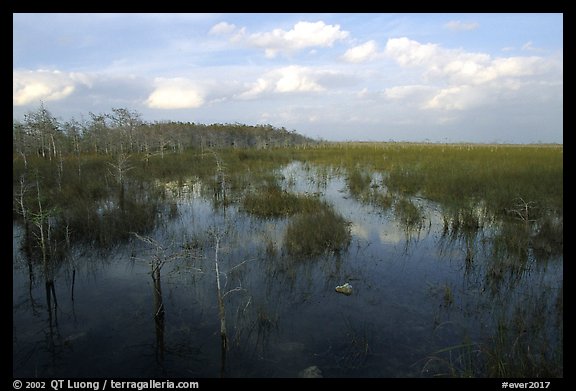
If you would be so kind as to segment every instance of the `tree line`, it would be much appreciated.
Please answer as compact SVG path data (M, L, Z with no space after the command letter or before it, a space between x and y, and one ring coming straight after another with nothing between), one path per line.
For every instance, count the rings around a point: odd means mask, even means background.
M268 148L281 146L304 145L313 144L317 142L298 133L269 125L248 125L237 123L231 124L227 123L203 124L191 122L160 121L145 122L139 112L125 108L112 108L111 112L96 114L89 112L87 117L65 121L58 121L42 103L38 109L28 112L21 121L13 120L13 153L26 157L34 155L53 160L63 155L88 153L95 154L121 154L130 153L163 154L167 152L181 152L188 148Z

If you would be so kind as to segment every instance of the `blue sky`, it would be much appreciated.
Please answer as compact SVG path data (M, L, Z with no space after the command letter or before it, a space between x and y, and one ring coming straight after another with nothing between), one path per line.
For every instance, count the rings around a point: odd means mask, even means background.
M166 120L214 123L270 124L295 130L310 137L335 140L532 143L537 142L563 143L563 14L355 14L129 14L24 14L13 14L13 117L19 119L42 103L60 120L79 119L89 113L106 113L119 106L138 111L146 121Z

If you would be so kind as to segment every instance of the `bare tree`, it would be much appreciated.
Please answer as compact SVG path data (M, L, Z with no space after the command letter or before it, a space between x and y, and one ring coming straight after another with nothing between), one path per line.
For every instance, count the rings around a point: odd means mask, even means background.
M517 197L516 200L517 201L513 209L508 210L517 216L517 217L527 225L531 222L535 222L537 220L531 218L531 213L536 204L535 202L531 201L526 202L522 197Z
M36 141L38 155L42 157L51 159L56 156L56 138L58 137L59 125L55 117L45 108L43 103L41 103L40 108L34 112L30 112L24 116L24 125L27 131Z
M121 134L120 144L121 152L123 152L123 139L127 139L128 149L129 152L135 152L135 134L139 126L142 125L141 114L136 111L132 111L126 108L113 108L112 113L107 115L107 116L112 122L116 130L120 132Z
M121 153L117 155L117 159L116 163L108 163L112 168L109 172L116 180L120 187L119 194L119 205L121 210L124 210L125 184L125 179L128 172L133 169L133 166L130 164L129 159L130 158L127 154Z

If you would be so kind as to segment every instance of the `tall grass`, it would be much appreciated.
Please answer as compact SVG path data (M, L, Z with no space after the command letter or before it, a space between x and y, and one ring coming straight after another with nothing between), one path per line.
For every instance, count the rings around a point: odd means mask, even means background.
M298 258L305 258L318 256L327 253L337 253L347 249L351 241L350 224L329 205L324 203L320 209L299 214L292 219L287 227L284 239L284 244L289 254Z
M360 144L348 143L344 144L329 144L312 148L280 148L264 150L236 149L218 151L232 181L231 187L246 185L246 175L252 176L267 172L293 160L336 166L349 169L348 183L352 194L361 194L370 183L368 173L371 169L384 174L384 184L389 190L408 195L420 195L447 206L466 207L472 202L482 200L490 211L499 215L506 215L518 197L535 204L533 217L538 218L552 212L561 215L563 208L563 146L465 145L390 143L374 143ZM195 175L204 180L213 176L215 163L208 153L192 149L182 153L144 159L144 155L135 154L132 160L134 168L129 175L140 182L153 178L176 180L184 176ZM71 176L78 177L76 157L64 158L64 185L83 184L74 191L102 191L102 182L106 177L107 163L113 159L95 155L85 155L82 159L82 177L76 182ZM52 188L56 188L57 176L56 162L51 162L35 157L29 157L29 166L33 166ZM13 175L15 181L24 169L23 160L14 156Z
M356 166L356 167L347 169L346 183L349 191L352 196L359 201L366 204L373 205L383 210L387 210L393 205L394 197L391 193L384 189L381 189L379 184L373 183L372 170L365 167Z
M394 211L398 219L402 225L408 228L416 228L420 227L423 223L424 219L423 213L421 208L416 205L412 201L407 198L403 197L398 200L395 205Z
M219 163L226 168L225 189L228 202L237 203L246 212L262 218L290 218L284 236L284 246L288 254L297 260L346 251L351 242L350 225L334 208L316 197L288 193L277 184L274 170L294 160L345 169L349 193L360 201L387 209L393 207L394 216L407 227L420 227L424 220L423 210L413 201L415 195L438 203L444 216L444 229L447 236L464 239L467 260L473 260L473 248L479 232L490 227L490 249L484 268L486 284L497 291L505 280L510 287L514 277L526 273L530 261L563 256L563 146L434 145L393 143L349 144L319 145L313 148L235 149L217 151L221 161L216 162L211 152L191 149L182 153L159 156L130 155L130 168L120 187L109 167L120 164L113 157L96 155L73 156L51 161L30 155L26 164L17 155L13 159L13 219L19 220L43 211L50 211L45 223L50 223L50 248L54 259L64 258L67 243L85 242L105 250L129 238L132 232L143 234L153 229L162 213L174 214L177 210L162 207L165 195L161 182L185 183L192 176L205 185L208 193L222 185L222 178L214 174ZM485 375L490 376L562 376L562 297L559 293L557 317L559 326L549 327L542 321L543 302L535 302L533 308L515 309L513 313L501 315L488 343L466 343L438 351L436 356L451 368L447 373L453 376ZM37 243L27 243L31 256L38 259L41 251ZM454 301L453 292L447 285L443 298L447 306ZM202 238L183 245L192 249L201 248L206 239ZM268 320L264 315L259 323L267 328ZM269 243L267 250L272 255L277 249ZM560 330L558 335L546 334L551 330ZM39 233L33 231L26 237L33 238ZM36 182L42 193L34 191Z
M242 202L242 208L247 212L260 217L269 218L274 218L291 216L297 213L305 213L314 211L321 207L321 201L316 197L309 195L301 195L293 194L281 189L277 184L269 184L258 192L253 192L245 196Z
M385 173L385 184L389 189L403 194L420 195L444 205L465 206L472 201L483 200L491 211L500 215L506 214L506 210L511 207L517 197L536 202L541 208L540 213L546 213L549 209L561 214L563 202L563 147L555 145L482 145L387 143L346 143L344 144L328 144L320 147L300 150L298 158L311 162L344 166L356 171L359 166L371 167L378 172Z
M122 184L118 183L110 172L109 165L113 160L99 156L85 156L80 174L76 167L77 162L72 158L64 159L60 173L55 169L54 162L32 157L28 160L29 169L15 161L14 168L14 200L18 200L19 185L17 181L23 180L29 187L22 197L23 207L33 214L38 212L38 203L30 186L36 179L41 189L43 209L53 212L50 218L53 254L62 259L69 245L80 242L91 244L100 248L109 248L115 244L128 239L131 232L145 233L154 227L159 213L162 196L160 189L153 188L149 182L142 182L130 176L124 179ZM19 204L14 202L15 220L21 218ZM33 249L38 246L34 243L23 243L26 248ZM34 238L34 234L25 236Z
M484 346L483 351L486 362L487 376L494 377L533 377L538 378L563 377L563 331L559 324L555 325L558 319L555 313L563 308L557 308L550 311L547 307L547 292L543 292L538 296L532 298L529 303L520 304L509 314L503 314L498 318L495 332L490 340ZM561 300L561 291L558 296Z
M497 219L502 222L495 238L495 252L506 248L521 258L530 250L538 257L560 256L562 252L563 214L563 146L464 145L391 143L347 143L318 145L312 148L232 149L217 151L226 170L226 198L229 203L240 202L243 210L261 217L279 217L317 208L318 200L285 192L276 183L272 171L293 160L346 168L348 189L352 195L361 201L386 209L394 206L396 216L405 224L417 224L421 218L417 207L411 203L410 196L421 196L440 204L445 216L445 228L452 232L478 230ZM156 202L162 198L162 192L146 197L141 196L152 191L153 180L183 182L192 175L203 182L208 192L221 186L220 179L214 175L216 164L211 151L190 149L180 153L161 156L130 155L130 171L126 172L126 187L121 193L109 167L117 164L114 158L99 155L65 156L59 161L30 156L26 166L18 155L14 155L13 174L14 200L18 198L19 180L23 177L31 184L35 178L39 178L45 210L63 211L58 216L74 235L108 245L111 240L103 236L96 238L92 227L119 227L108 231L126 237L126 230L141 232L153 226L152 217L158 211ZM519 198L530 206L529 221L519 221L517 208ZM121 214L104 207L119 195L120 209L130 209ZM32 213L36 212L33 192L27 192L22 198ZM19 205L14 202L14 219L20 218ZM374 183L373 172L379 173L383 183Z

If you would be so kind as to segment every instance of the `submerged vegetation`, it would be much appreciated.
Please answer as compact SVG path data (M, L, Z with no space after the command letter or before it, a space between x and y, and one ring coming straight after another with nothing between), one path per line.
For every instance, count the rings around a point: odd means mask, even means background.
M267 255L266 274L289 273L293 284L298 270L314 263L330 270L327 274L333 292L333 276L340 276L340 256L353 248L358 255L370 245L369 239L354 240L354 227L345 214L325 198L330 168L342 179L344 195L397 222L407 233L437 226L439 253L462 264L463 277L478 293L460 292L456 284L443 282L437 295L443 311L456 311L464 307L463 300L472 295L487 295L485 306L490 308L496 299L505 309L484 325L489 337L476 341L465 335L459 344L441 347L424 358L421 374L429 376L563 377L562 281L540 282L543 292L522 288L518 300L508 303L507 296L531 272L563 258L563 147L559 145L490 145L382 143L320 143L288 131L265 126L144 123L136 112L115 108L111 114L91 115L88 121L59 123L43 106L13 126L13 220L23 228L22 250L31 264L42 265L47 290L55 303L54 277L59 266L70 258L73 247L83 245L102 254L137 237L141 238L180 214L177 194L196 193L211 203L214 215L220 216L217 239L198 231L191 237L174 235L175 247L194 253L194 261L213 247L221 323L225 318L224 300L230 292L243 292L243 301L236 309L237 324L249 324L259 344L264 342L263 332L276 330L279 316L257 303L241 279L243 268L229 267L231 284L235 275L238 288L225 287L229 276L218 268L226 262L226 211L236 207L235 219L247 218L278 226L279 238L269 231L262 233L262 251ZM315 192L297 191L294 178L284 178L280 168L297 161L318 168ZM157 329L164 347L164 308L161 295L155 298ZM160 267L153 268L154 294L160 295ZM362 363L369 358L368 341L362 337ZM253 323L241 318L242 313L258 313ZM201 270L193 265L185 264L186 270ZM328 258L326 265L311 259Z

